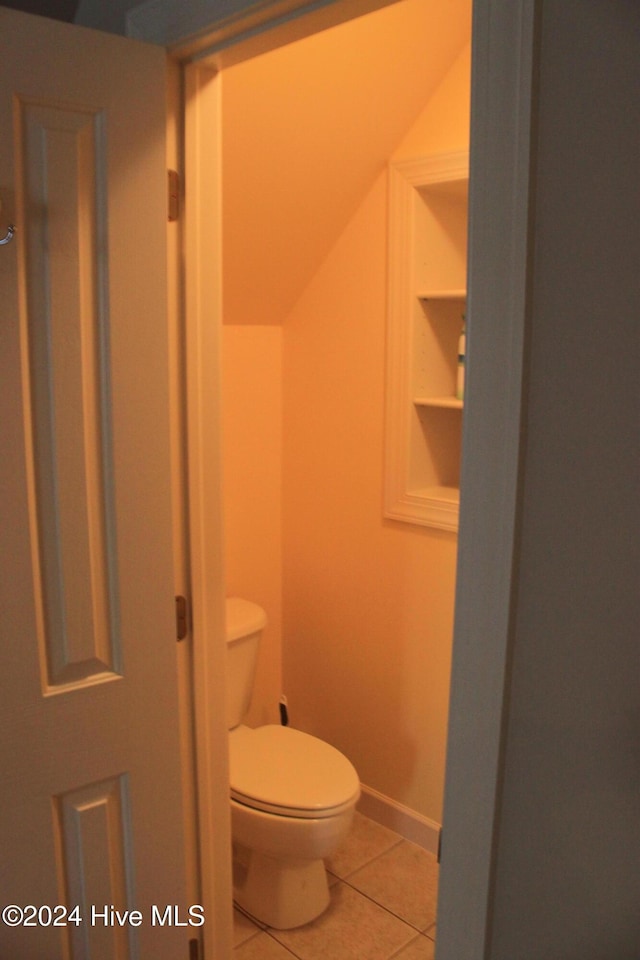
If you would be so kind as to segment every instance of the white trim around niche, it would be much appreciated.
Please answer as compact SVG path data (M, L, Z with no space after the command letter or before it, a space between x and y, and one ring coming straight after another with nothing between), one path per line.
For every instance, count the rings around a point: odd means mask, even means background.
M412 159L390 164L389 171L388 299L387 328L384 500L384 514L386 518L454 531L458 528L459 496L454 487L436 489L434 485L426 483L424 489L414 489L410 479L412 472L412 420L414 416L412 373L414 366L413 317L419 292L414 273L415 206L416 194L420 187L469 180L469 154L466 150ZM463 299L467 290L458 290L456 299Z

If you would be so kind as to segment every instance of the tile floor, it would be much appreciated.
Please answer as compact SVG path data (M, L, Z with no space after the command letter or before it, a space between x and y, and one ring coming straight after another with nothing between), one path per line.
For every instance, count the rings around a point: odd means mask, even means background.
M283 931L260 927L236 909L234 913L234 960L392 960L433 960L434 952L438 867L434 856L388 829L356 812L350 835L334 856L327 861L332 901L326 912L315 921L295 930Z

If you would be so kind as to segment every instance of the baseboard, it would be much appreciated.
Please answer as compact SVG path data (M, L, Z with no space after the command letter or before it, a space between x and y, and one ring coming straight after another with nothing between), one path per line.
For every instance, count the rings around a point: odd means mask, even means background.
M396 832L406 839L417 844L432 853L437 855L440 831L440 824L425 817L373 789L361 784L361 795L357 808L360 813L374 821Z

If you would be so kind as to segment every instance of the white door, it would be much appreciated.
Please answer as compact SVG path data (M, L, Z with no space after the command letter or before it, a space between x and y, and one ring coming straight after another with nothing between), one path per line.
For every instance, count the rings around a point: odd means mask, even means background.
M169 469L166 282L165 51L98 33L0 9L0 15L0 239L10 220L17 226L14 240L0 247L0 449L2 637L0 641L0 907L16 905L0 919L0 956L9 960L186 959L198 929L186 915L172 578ZM58 903L76 912L50 911Z

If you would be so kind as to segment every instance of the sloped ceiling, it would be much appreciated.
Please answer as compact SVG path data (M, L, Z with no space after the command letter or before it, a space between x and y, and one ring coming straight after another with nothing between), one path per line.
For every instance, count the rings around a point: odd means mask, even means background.
M392 154L470 37L471 0L405 0L223 71L223 182L224 318L226 323L275 324L282 323Z

